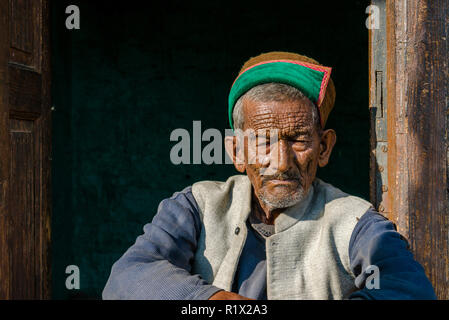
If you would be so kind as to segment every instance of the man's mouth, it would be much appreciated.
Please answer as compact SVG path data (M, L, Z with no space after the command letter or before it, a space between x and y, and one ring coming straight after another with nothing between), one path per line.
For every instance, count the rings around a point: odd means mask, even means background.
M281 186L283 185L288 186L296 184L299 184L299 179L295 178L279 179L274 178L276 179L269 179L264 181L264 183L269 183Z

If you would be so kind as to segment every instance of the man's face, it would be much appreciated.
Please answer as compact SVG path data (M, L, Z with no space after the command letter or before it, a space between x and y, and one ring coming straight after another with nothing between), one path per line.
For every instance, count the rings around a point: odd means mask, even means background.
M294 101L282 101L260 102L245 99L243 104L244 116L244 132L255 132L245 141L245 161L246 173L253 186L255 194L264 205L272 209L291 207L301 201L307 193L315 177L321 148L321 135L318 131L315 124L312 111L315 107L308 98ZM270 132L278 135L270 137Z

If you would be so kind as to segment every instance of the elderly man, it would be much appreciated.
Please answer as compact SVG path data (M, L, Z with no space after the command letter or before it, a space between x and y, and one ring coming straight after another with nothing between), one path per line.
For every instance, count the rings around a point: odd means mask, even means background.
M335 131L324 127L335 100L335 89L330 76L331 69L307 57L288 52L270 52L253 58L246 62L232 86L229 98L229 121L236 134L225 138L225 147L237 170L244 175L231 176L226 182L200 181L162 201L152 222L144 227L144 233L114 265L103 293L106 299L435 299L434 291L421 266L415 261L406 241L396 230L394 224L376 212L367 201L347 194L315 177L317 168L327 164L336 139Z

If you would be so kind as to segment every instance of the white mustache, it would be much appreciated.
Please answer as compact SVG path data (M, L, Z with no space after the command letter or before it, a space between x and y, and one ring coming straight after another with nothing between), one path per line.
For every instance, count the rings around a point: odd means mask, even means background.
M263 180L261 181L264 183L273 180L282 180L280 181L287 180L296 180L300 181L301 180L299 176L295 175L283 174L280 174L276 175L264 176Z

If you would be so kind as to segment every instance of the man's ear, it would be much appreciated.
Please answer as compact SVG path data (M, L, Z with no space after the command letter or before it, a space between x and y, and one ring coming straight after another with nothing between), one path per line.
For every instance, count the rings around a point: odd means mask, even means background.
M224 140L225 149L228 155L233 162L236 169L241 173L245 173L246 169L245 161L244 160L244 152L243 143L237 143L237 139L239 139L235 136L226 136Z
M333 148L336 142L336 132L332 129L326 129L322 134L320 144L320 153L318 159L318 164L321 168L327 165Z

